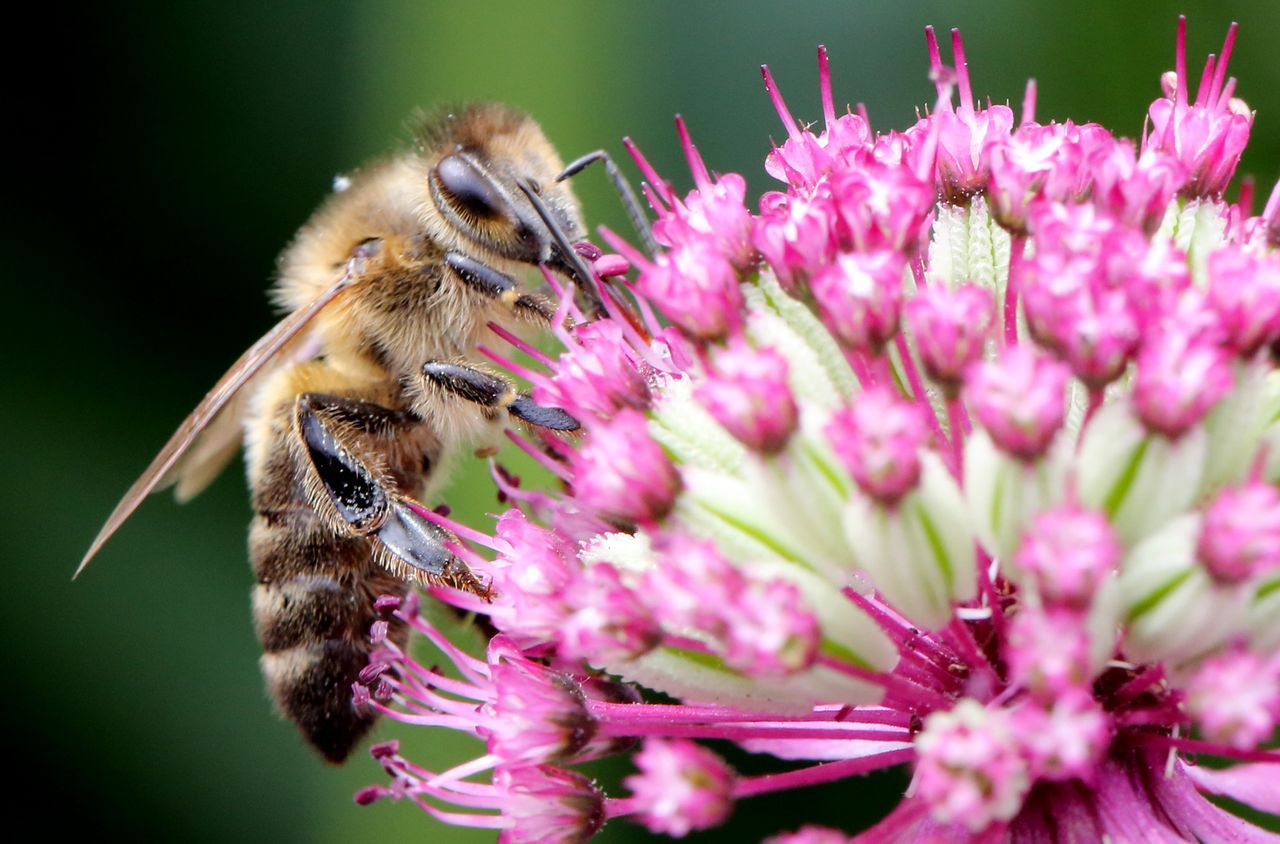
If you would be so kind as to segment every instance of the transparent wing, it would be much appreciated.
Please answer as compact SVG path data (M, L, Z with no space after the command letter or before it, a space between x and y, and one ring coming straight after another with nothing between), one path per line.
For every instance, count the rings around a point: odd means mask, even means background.
M126 492L98 533L75 573L77 577L96 554L150 493L179 479L185 473L174 471L187 454L197 455L192 450L200 440L201 434L217 423L217 438L199 446L204 459L188 465L203 465L206 475L210 467L208 460L218 460L226 450L226 428L239 428L221 421L233 417L234 411L227 406L234 403L241 390L305 329L317 314L356 279L350 264L347 273L308 305L288 315L244 353L219 380L200 403L182 423L143 473ZM219 415L227 408L233 415Z

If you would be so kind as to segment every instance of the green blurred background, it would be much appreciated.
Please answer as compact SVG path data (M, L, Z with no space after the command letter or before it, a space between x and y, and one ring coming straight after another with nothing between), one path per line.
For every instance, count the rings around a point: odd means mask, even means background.
M404 806L354 807L350 794L382 774L362 753L343 769L326 768L273 713L261 688L247 598L251 577L245 561L246 495L238 468L188 507L158 497L142 509L76 584L69 575L113 503L208 386L274 320L263 295L278 251L342 172L404 141L403 120L417 106L482 98L505 100L534 112L566 158L633 135L662 171L687 187L670 120L684 113L710 166L745 173L755 195L769 186L760 162L781 129L760 84L758 64L769 62L797 116L819 118L815 46L830 46L837 101L866 102L876 128L902 128L931 97L922 30L926 23L964 29L975 93L1018 104L1028 75L1039 79L1039 118L1092 119L1134 137L1172 59L1176 13L1189 14L1191 67L1217 49L1230 19L1243 23L1231 69L1258 115L1244 171L1257 174L1263 198L1280 173L1280 5L1275 2L899 3L458 3L333 0L328 2L112 3L80 16L49 11L41 22L8 31L45 55L7 73L7 137L19 145L6 177L6 345L0 455L4 582L0 658L8 771L21 782L6 794L11 824L32 820L40 830L187 840L345 841L383 838L486 841L492 834L457 835ZM900 775L744 804L721 840L754 840L802 817L855 829L885 812ZM578 180L590 222L626 227L601 173ZM441 765L475 754L477 745L433 734L409 738L419 759ZM449 497L476 524L492 503L474 479ZM606 842L643 839L634 827L617 822L601 836Z

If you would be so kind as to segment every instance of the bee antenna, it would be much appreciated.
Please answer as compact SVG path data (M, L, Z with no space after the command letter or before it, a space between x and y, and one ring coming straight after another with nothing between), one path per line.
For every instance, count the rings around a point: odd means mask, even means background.
M601 149L586 154L568 164L556 178L557 182L570 178L597 161L603 162L607 174L617 193L632 224L640 238L647 254L652 258L657 252L657 245L652 236L650 224L634 190L619 167L606 150Z

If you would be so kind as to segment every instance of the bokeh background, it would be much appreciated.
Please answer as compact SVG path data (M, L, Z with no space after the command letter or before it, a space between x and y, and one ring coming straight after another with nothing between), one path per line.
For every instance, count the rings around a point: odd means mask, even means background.
M7 32L36 46L44 58L6 73L8 159L5 176L3 377L0 410L0 537L3 559L0 665L6 769L20 784L5 791L9 828L28 820L44 832L194 841L492 840L492 833L453 834L406 806L355 807L350 794L382 774L362 753L341 770L323 766L272 712L261 687L249 614L245 536L248 508L241 471L230 471L202 497L181 509L165 496L149 501L74 585L69 574L117 498L221 371L274 321L263 294L278 252L342 172L405 141L404 120L417 106L476 99L502 99L534 112L566 158L632 136L678 185L688 186L670 119L683 112L712 168L744 172L755 195L768 187L761 159L782 131L759 82L758 64L769 62L797 116L820 117L814 48L829 45L837 100L866 103L876 128L904 128L932 97L922 34L925 23L964 29L975 93L1018 105L1028 75L1039 79L1039 118L1091 119L1136 137L1163 70L1172 66L1176 13L1189 14L1191 67L1217 49L1230 19L1243 24L1231 70L1258 116L1243 170L1257 175L1263 197L1280 174L1280 3L1254 2L907 3L857 2L434 3L409 0L188 4L155 1L106 3L76 16L49 8L39 22ZM753 841L803 817L856 830L886 812L906 779L894 775L746 803L716 840ZM589 220L626 228L601 172L578 180ZM492 502L477 464L448 497L465 518L480 525ZM444 765L476 753L476 744L433 734L406 738L420 759ZM640 830L617 822L602 841L644 840Z

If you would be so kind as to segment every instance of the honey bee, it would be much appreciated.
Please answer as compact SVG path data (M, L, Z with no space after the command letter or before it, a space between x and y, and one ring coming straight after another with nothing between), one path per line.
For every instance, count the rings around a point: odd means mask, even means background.
M488 587L446 547L454 537L429 519L417 503L440 486L455 455L492 435L510 417L550 430L573 431L578 423L563 410L539 405L504 379L480 368L477 346L492 335L491 323L510 330L550 323L556 311L546 298L523 290L513 275L537 265L584 287L588 271L571 245L584 235L580 207L563 178L569 173L540 128L529 116L500 104L480 104L424 122L414 147L343 180L283 253L273 297L289 314L239 359L184 422L113 511L80 564L82 569L149 493L173 484L181 501L206 487L243 444L253 508L248 547L255 578L252 606L266 684L277 705L327 761L341 764L372 725L374 716L353 706L351 684L368 661L376 597L406 594L413 582L439 583L486 596ZM408 630L393 622L389 636L403 646Z

